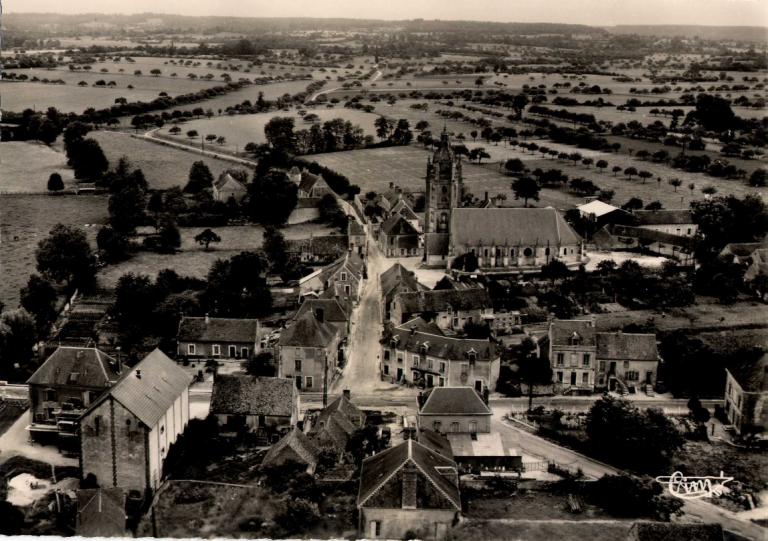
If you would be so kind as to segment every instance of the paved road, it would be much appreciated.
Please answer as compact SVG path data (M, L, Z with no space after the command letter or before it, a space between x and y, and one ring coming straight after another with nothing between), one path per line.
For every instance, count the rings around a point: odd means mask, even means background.
M342 90L346 89L342 86L318 91L311 96L303 103L308 104L315 101L319 96L327 94L335 91ZM369 80L368 83L372 83L379 79L382 75L382 71L378 70L374 74ZM352 88L348 90L353 90Z

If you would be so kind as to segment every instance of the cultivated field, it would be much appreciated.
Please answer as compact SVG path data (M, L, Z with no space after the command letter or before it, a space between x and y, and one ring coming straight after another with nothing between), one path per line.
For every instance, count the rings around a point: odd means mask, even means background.
M0 300L9 308L15 307L19 299L19 289L26 284L29 274L35 272L35 251L40 240L46 237L53 226L59 223L80 227L84 229L95 246L95 238L98 228L94 225L103 223L107 216L107 198L103 196L85 195L73 196L23 195L1 195L0 200L0 269L2 277L0 284Z
M66 157L57 144L50 147L40 143L30 142L2 142L0 146L0 194L27 193L45 193L47 189L47 183L49 176L56 171L61 175L67 188L74 184L73 170L66 164Z
M208 251L194 241L194 237L206 228L180 228L182 239L182 245L179 252L171 255L151 252L140 252L129 260L121 263L104 267L99 274L99 283L105 287L113 287L121 276L128 273L143 274L155 277L159 271L169 268L175 269L181 274L198 278L205 278L213 263L218 259L227 259L244 251L253 251L262 247L264 228L260 226L228 226L212 228L223 240L219 243L211 245ZM313 224L301 224L284 228L282 231L286 239L297 239L334 233L325 226ZM153 232L150 228L143 232Z
M202 156L197 153L162 145L148 140L130 136L125 133L109 131L95 131L87 134L99 142L107 158L113 167L122 156L127 156L134 167L141 168L151 189L165 189L176 186L182 187L186 185L190 168L193 162L202 160L207 164L215 178L222 172L229 168L243 168L244 166L227 161Z
M176 142L185 143L190 141L184 134L190 130L196 130L202 136L213 134L226 137L227 142L222 146L212 144L212 148L221 148L231 151L241 151L248 142L265 143L264 127L273 117L294 117L296 130L309 129L312 124L304 121L293 109L288 112L282 111L247 115L222 116L190 121L179 124L182 129L181 134L174 136L168 132L172 126L167 125L156 133L163 137ZM337 108L339 109L319 109L311 111L320 117L320 123L337 118L341 118L361 127L367 135L375 135L374 122L378 116L373 114L351 109ZM198 137L194 143L198 146L200 142Z

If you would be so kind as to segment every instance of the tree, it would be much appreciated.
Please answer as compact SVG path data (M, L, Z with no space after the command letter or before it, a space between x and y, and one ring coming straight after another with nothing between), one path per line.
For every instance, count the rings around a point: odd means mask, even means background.
M274 357L272 353L267 351L262 351L247 361L245 368L247 374L252 376L271 377L275 376L275 371Z
M551 280L552 284L554 284L558 280L566 279L571 273L566 264L555 257L541 267L541 274L542 278Z
M588 414L586 428L590 447L597 453L605 457L611 462L645 472L652 472L667 467L674 452L682 446L683 438L674 425L660 410L649 409L641 411L626 400L614 398L607 394L594 403Z
M64 190L64 185L62 177L59 173L54 172L50 175L48 180L47 187L48 191L56 193Z
M348 222L348 217L340 207L336 198L333 194L327 194L322 197L318 203L318 207L320 216L320 220L333 226L334 227L346 230Z
M166 218L161 222L158 235L159 235L159 247L161 251L171 253L181 246L181 237L179 229L176 223L170 218Z
M253 252L243 252L227 260L217 260L212 266L207 278L208 282L207 288L202 297L203 303L211 313L221 316L245 318L252 317L260 317L270 312L272 305L271 293L267 286L265 277L267 268L267 263L263 255Z
M382 140L389 139L391 133L394 126L393 125L392 121L383 116L379 116L374 122L374 126L376 131L377 136Z
M524 198L524 206L528 206L528 200L532 199L538 202L539 198L540 187L537 181L531 177L526 176L514 180L511 186L516 199Z
M596 503L615 516L631 518L649 518L661 521L669 521L672 515L682 514L683 500L665 495L662 485L649 477L637 477L625 474L613 475L606 475L592 484L590 492Z
M273 117L264 127L265 136L268 142L273 148L281 150L290 153L295 153L295 139L294 128L295 122L293 117Z
M505 162L505 170L510 174L517 174L522 172L526 169L524 164L521 159L513 158L515 159L510 159Z
M623 171L622 170L622 167L617 165L612 167L612 171L615 177L619 172Z
M284 269L288 260L287 251L287 245L284 236L278 229L273 226L268 226L265 230L264 234L263 249L271 265L272 270L276 273L281 273Z
M653 174L646 170L642 170L638 172L638 176L643 180L643 184L650 178L654 175Z
M136 227L144 222L146 203L146 197L144 191L137 187L127 187L111 195L109 199L108 205L110 225L117 231L127 234L133 233Z
M297 186L289 180L282 171L270 170L264 175L254 177L254 181L248 185L249 198L245 206L252 220L265 224L274 225L281 225L285 223L297 204Z
M159 300L158 290L147 275L128 273L119 278L115 290L115 302L112 310L120 331L120 342L124 351L130 355L143 341L146 337L150 336L153 325L152 317L147 317L152 314Z
M642 200L636 197L631 197L621 208L624 210L630 211L642 209L644 205Z
M97 235L97 246L99 250L100 259L108 263L112 263L124 260L128 257L130 250L130 242L127 235L123 231L118 231L109 226L104 226L99 231Z
M83 287L91 285L95 276L95 259L93 255L85 233L77 228L58 224L51 229L48 237L39 242L36 253L37 270L46 277L58 282L66 282L67 286Z
M188 178L188 182L184 188L184 193L198 194L205 190L211 189L213 184L213 175L205 162L201 161L195 161L191 167Z
M765 187L768 175L768 171L764 168L758 168L750 175L749 180L749 185L752 187Z
M204 250L208 252L210 243L217 243L221 242L221 237L212 230L207 228L195 236L194 239L197 243L204 246Z
M526 337L515 347L510 351L513 361L517 366L517 375L521 383L525 383L528 388L528 410L531 411L533 407L534 390L536 385L545 385L551 383L552 379L552 372L548 363L539 358L536 354L536 346L530 338Z
M632 176L633 176L638 174L638 170L634 167L630 166L631 167L628 167L624 170L624 174L631 180Z
M109 169L109 163L105 155L98 142L90 138L72 142L71 149L67 152L70 165L73 167L75 178L82 180L96 181Z
M28 361L32 353L32 349L37 339L37 333L35 320L24 308L3 312L0 316L0 371L4 376L12 372L16 365L22 365Z
M36 274L32 274L29 278L26 286L20 290L20 302L22 307L34 317L38 336L44 336L57 316L56 307L57 293L51 282Z
M11 536L21 535L25 520L25 515L21 509L6 501L0 501L0 515L3 519L0 523L0 535Z
M656 211L660 210L664 207L660 201L653 201L645 205L645 210Z
M709 196L713 195L717 192L717 188L711 185L705 187L701 190L705 195L709 195Z
M602 173L603 170L607 168L609 164L606 160L601 159L596 162L596 168Z
M164 212L165 208L162 192L158 191L154 191L150 196L147 205L147 210L153 214L156 230L159 225L159 215Z
M674 187L673 188L675 192L677 192L677 188L681 186L682 185L682 181L678 178L674 178L669 180L669 184Z

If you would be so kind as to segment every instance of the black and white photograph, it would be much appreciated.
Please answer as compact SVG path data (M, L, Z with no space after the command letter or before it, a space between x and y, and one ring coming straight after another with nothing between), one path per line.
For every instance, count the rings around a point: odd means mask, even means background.
M767 541L768 528L768 2L757 0L0 0L0 539L84 538L510 541Z

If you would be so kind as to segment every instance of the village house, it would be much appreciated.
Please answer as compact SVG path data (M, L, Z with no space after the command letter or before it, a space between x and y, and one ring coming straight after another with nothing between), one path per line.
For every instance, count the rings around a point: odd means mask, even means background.
M593 227L592 231L596 231L609 224L617 224L632 225L636 222L631 213L597 199L576 207L581 217L589 221Z
M419 231L407 220L399 214L394 214L381 224L378 238L380 247L385 257L405 257L416 256L420 253L421 247L421 243Z
M588 394L598 390L616 391L622 394L642 390L651 395L657 378L659 360L655 334L647 334L615 332L597 332L593 320L556 320L550 323L546 354L553 372L553 381L555 392L562 393Z
M30 435L35 439L57 439L58 443L66 445L67 438L76 443L77 421L80 415L106 390L118 380L121 369L119 362L105 353L95 348L61 346L55 350L27 381L29 391Z
M75 533L78 537L126 537L127 530L126 526L125 491L118 487L105 488L81 489L76 491L77 503L77 509Z
M443 539L451 527L458 521L461 511L461 504L457 466L450 454L448 445L433 446L430 439L419 436L419 441L415 440L416 434L406 431L407 440L364 460L361 468L357 507L359 511L359 532L362 537L373 539L402 539L406 532L415 532L419 539Z
M344 235L326 235L324 236L310 236L309 238L293 239L286 239L286 253L290 256L296 257L301 263L320 264L329 264L341 257L348 251L350 239Z
M314 298L308 297L303 302L293 319L298 319L302 317L307 313L313 314L316 319L324 321L338 329L341 339L345 340L348 336L350 332L351 321L350 318L351 306L340 299L334 298Z
M321 175L316 175L305 170L299 171L295 166L289 173L289 177L298 187L298 192L297 194L299 199L306 198L314 198L319 199L328 194L333 194L333 192L325 180Z
M331 450L340 455L346 450L347 443L354 432L365 425L366 414L351 402L351 390L344 390L342 395L325 407L316 415L311 416L308 420L309 424L308 434L312 440L318 447Z
M768 248L768 241L765 240L761 242L747 243L730 243L726 245L720 253L719 256L726 261L741 265L749 266L752 262L752 256L756 250L761 249Z
M281 438L278 442L271 446L261 463L261 467L270 466L279 466L288 463L298 463L306 466L306 472L311 475L314 474L318 464L320 455L320 450L311 439L298 428L293 428L290 432Z
M414 318L422 315L431 317L441 329L457 332L462 330L467 323L479 323L493 316L492 302L486 289L480 288L470 288L459 290L439 290L408 292L401 292L395 295L390 312L390 319L395 325L399 325Z
M414 272L408 270L399 263L396 263L379 276L381 296L382 320L386 321L390 319L391 308L395 297L398 293L409 292L425 291L429 289L419 282Z
M348 247L349 251L354 252L361 256L365 255L367 243L367 235L363 225L356 219L350 216L347 227Z
M275 377L265 377L228 374L216 376L214 380L210 408L210 414L215 416L222 433L234 435L249 433L268 441L276 440L297 424L300 398L292 381Z
M751 362L744 362L739 365L726 368L726 384L724 404L726 415L733 426L743 435L764 431L768 428L768 354L764 354L759 360Z
M180 321L177 336L177 354L179 358L198 359L233 360L246 360L259 351L259 335L260 325L257 319L216 318L207 316L203 317L191 317L183 316Z
M324 320L324 312L306 313L295 320L282 332L277 344L278 376L292 380L300 391L318 392L323 390L333 379L339 366L344 363L344 353L341 347L341 334L337 328Z
M381 372L383 381L418 384L428 388L435 387L470 387L481 393L487 390L491 391L495 389L500 369L500 353L493 342L487 339L470 339L448 336L433 322L427 322L419 317L391 330L382 340Z
M492 412L485 400L471 387L435 387L419 394L418 401L418 421L419 427L429 429L435 432L455 434L464 433L470 434L487 433L491 431L491 420Z
M355 304L359 301L365 275L365 264L362 258L357 253L348 253L321 271L321 280L325 290L334 289L333 295L341 294L352 299Z
M229 173L223 173L213 184L213 197L215 201L223 202L227 202L231 199L238 203L242 201L248 193L246 187Z
M422 233L422 228L421 221L418 214L412 209L412 204L407 201L406 200L402 193L399 193L396 199L388 212L388 217L400 216L406 220L418 233Z
M159 487L162 478L163 464L170 448L189 423L189 387L193 378L160 350L156 349L131 369L125 371L118 381L89 407L80 418L80 468L83 479L93 474L101 487L121 487L128 491L133 490L148 494Z
M694 223L692 211L688 209L663 209L661 210L636 210L632 213L637 221L636 225L643 229L660 232L672 235L690 237L695 236L698 230L698 226Z

